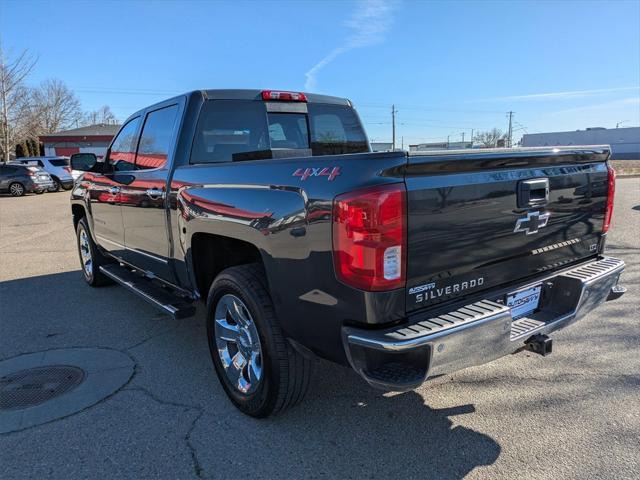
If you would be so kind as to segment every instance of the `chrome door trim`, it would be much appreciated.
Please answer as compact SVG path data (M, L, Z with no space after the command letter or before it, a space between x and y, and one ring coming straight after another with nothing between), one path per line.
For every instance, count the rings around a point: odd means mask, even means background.
M121 248L125 248L125 246L124 245L120 243L106 238L96 234L95 236L97 241L98 239L99 241L109 243L116 246Z
M124 248L129 251L138 254L145 256L159 262L166 264L168 263L167 259L160 257L154 255L149 253L145 252L129 247L128 248L125 244Z

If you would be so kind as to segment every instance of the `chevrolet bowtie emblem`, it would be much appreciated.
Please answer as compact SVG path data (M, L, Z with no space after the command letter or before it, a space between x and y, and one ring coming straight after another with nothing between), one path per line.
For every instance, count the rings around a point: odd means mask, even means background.
M514 229L514 233L524 232L528 235L534 234L538 232L540 228L542 228L546 226L550 217L550 213L541 213L538 211L533 212L528 212L526 217L520 218L516 221L516 225Z

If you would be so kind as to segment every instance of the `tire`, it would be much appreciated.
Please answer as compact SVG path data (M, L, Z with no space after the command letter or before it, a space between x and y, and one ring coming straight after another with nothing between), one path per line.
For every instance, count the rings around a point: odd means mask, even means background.
M9 192L12 196L17 197L23 196L25 194L26 190L23 184L19 182L14 182L9 185Z
M91 237L86 216L79 220L76 231L77 243L81 267L85 281L92 287L96 287L106 285L113 283L111 279L98 270L100 266L110 263L110 259L101 253ZM87 256L88 252L90 263L86 264Z
M54 184L52 188L48 190L51 192L57 192L61 190L62 186L59 180L55 177L52 178Z
M312 362L294 349L284 336L275 313L262 266L257 264L248 264L229 268L221 272L212 283L207 300L207 335L212 360L219 379L228 397L239 410L252 417L261 418L280 413L300 402L308 389L311 373ZM250 359L242 369L235 369L234 362L228 363L234 342L225 343L229 345L226 368L223 362L223 351L218 342L226 342L220 335L222 321L228 326L234 321L228 315L220 317L232 298L240 299L244 314L253 322L259 340L257 348L260 352L259 363L253 356L256 350L255 341L248 341L251 345L248 355L246 344L242 346L242 332L238 335L236 352ZM240 371L242 379L249 378L249 387L241 380L235 381L234 373ZM259 365L260 374L256 383L251 379L256 377L254 365Z

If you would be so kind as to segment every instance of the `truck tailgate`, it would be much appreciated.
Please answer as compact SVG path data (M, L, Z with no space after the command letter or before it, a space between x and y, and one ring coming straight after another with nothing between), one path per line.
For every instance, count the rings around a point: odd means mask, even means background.
M406 176L408 221L407 280L407 312L427 307L493 287L507 285L596 255L601 248L602 230L607 200L609 147L590 147L498 150L473 152L455 151L420 155L409 154Z

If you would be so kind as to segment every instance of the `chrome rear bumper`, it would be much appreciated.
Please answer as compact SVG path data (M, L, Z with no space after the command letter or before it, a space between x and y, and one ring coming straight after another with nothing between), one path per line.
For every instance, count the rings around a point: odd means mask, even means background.
M624 268L624 261L609 257L602 258L540 279L530 285L543 284L543 293L539 309L528 317L513 320L510 308L503 304L504 292L492 292L484 299L426 318L422 317L390 329L373 331L351 327L343 327L343 339L346 352L352 367L371 385L385 389L404 390L415 388L429 377L453 372L467 367L486 363L522 348L526 340L536 334L545 334L568 326L605 301ZM517 288L528 288L528 284Z

